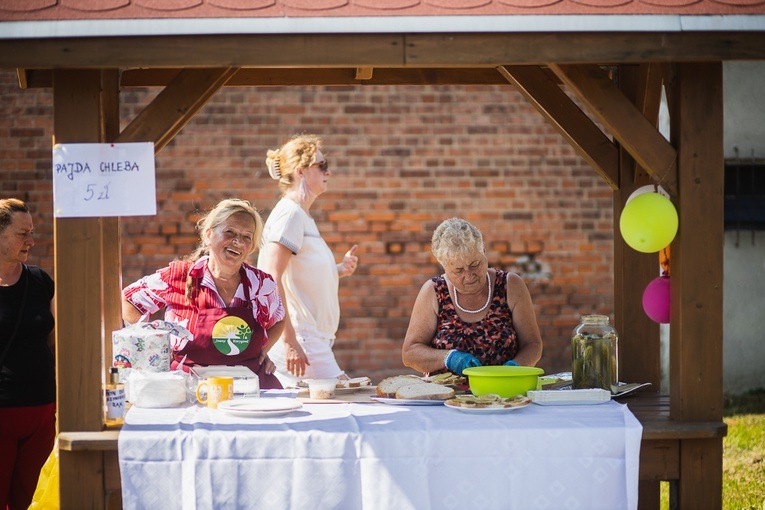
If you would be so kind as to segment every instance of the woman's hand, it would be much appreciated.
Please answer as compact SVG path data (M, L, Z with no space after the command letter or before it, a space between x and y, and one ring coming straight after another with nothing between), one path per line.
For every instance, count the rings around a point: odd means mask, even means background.
M343 277L352 275L355 271L358 263L358 256L355 255L358 245L354 245L344 256L343 262L338 265L338 271L339 277Z
M260 365L265 365L265 373L269 375L274 373L276 368L275 365L267 355L267 350L263 349L260 355L258 360Z
M285 350L286 367L288 371L297 377L303 377L305 373L305 369L307 365L310 365L307 356L302 348L295 338L287 339L288 338L283 338Z
M464 369L472 367L478 367L482 365L480 361L472 355L455 349L450 352L445 362L446 368L450 371L459 375L463 375Z

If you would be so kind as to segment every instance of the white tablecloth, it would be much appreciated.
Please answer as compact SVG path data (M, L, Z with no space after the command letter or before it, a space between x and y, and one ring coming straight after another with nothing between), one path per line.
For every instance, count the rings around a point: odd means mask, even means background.
M612 510L637 508L639 454L642 426L625 405L612 402L582 406L541 406L534 404L506 414L467 414L444 406L406 407L377 404L308 404L286 416L260 418L240 417L199 406L171 409L130 409L118 440L124 509L134 509L396 509L519 509Z

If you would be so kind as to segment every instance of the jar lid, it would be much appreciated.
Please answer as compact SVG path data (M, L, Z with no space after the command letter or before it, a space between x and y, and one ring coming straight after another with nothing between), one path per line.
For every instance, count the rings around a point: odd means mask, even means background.
M583 315L580 319L584 322L595 323L608 323L610 319L608 315L598 315L592 314L594 315Z

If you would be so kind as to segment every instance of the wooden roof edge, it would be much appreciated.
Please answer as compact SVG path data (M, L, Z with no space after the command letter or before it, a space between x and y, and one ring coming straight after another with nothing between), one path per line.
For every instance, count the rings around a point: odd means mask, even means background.
M712 61L737 60L765 60L765 27L760 32L692 32L674 33L652 32L618 33L485 33L391 34L239 35L143 37L114 37L46 39L0 39L0 68L173 68L234 66L238 67L325 68L350 67L397 68L494 68L505 65L542 65L546 62L581 64Z

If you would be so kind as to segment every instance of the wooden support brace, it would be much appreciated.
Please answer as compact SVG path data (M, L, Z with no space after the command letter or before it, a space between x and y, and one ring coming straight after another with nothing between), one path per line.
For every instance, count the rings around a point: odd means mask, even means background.
M671 195L677 195L677 152L670 144L646 118L640 110L628 99L597 65L574 65L550 64L550 67L566 86L583 102L603 126L611 133L636 161L643 168Z
M614 144L541 68L534 66L502 66L497 69L542 115L573 147L613 189L619 189L618 150Z
M117 138L116 142L154 141L156 154L185 126L216 92L238 71L237 67L224 68L186 69L179 73L167 87L129 124Z

